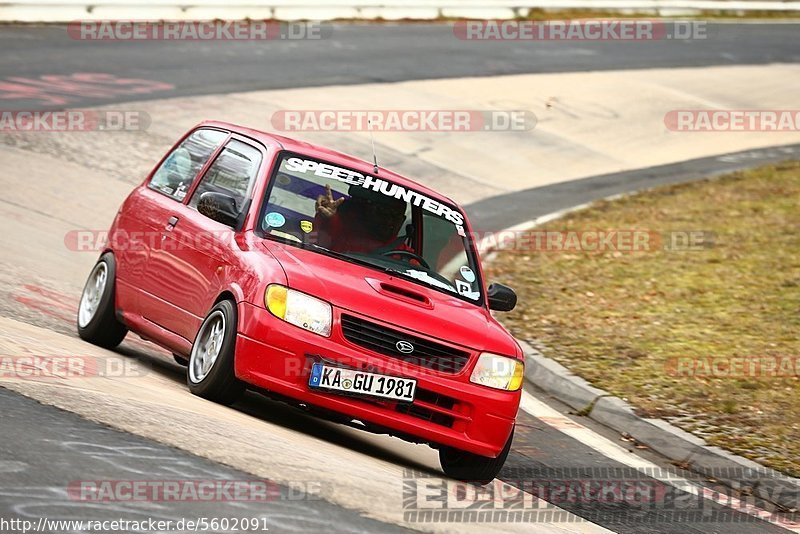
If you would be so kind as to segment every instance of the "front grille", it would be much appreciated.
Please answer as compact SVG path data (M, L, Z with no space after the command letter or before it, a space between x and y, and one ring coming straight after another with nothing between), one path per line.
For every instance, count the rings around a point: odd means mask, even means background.
M457 373L465 366L469 358L468 352L437 343L429 340L385 327L344 313L341 318L343 334L347 340L376 352L382 354L437 371L448 373ZM402 340L413 345L414 349L412 353L406 354L398 350L396 344Z

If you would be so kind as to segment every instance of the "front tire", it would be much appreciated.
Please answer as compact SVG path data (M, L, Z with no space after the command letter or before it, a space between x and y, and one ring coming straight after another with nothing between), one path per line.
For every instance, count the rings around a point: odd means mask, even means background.
M502 468L510 451L514 433L513 429L503 449L495 459L444 446L439 449L440 464L445 474L450 477L458 480L483 484L488 484L495 478Z
M231 301L225 300L215 305L205 318L194 341L187 368L187 383L191 393L212 401L226 405L232 404L241 397L245 389L244 383L237 379L234 372L234 357L236 341L237 317L235 305Z
M127 334L127 328L117 320L115 306L115 285L116 265L114 256L110 251L101 256L90 274L84 287L78 309L77 320L77 330L81 339L108 349L112 349L119 345Z

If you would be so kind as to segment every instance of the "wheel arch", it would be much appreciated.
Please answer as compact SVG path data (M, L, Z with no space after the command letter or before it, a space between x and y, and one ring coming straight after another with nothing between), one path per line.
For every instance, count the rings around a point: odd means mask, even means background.
M235 306L239 306L237 305L244 300L244 295L240 288L236 286L232 286L221 291L217 296L213 302L211 306L212 307L218 304L224 300L229 300L233 302Z

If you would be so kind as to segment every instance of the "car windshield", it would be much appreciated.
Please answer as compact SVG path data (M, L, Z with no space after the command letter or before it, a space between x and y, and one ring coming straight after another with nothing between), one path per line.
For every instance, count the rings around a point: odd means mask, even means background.
M302 155L283 153L272 178L267 200L261 212L259 227L265 236L349 261L385 271L478 305L482 303L481 284L477 261L464 227L464 215L456 207L381 177L362 173Z

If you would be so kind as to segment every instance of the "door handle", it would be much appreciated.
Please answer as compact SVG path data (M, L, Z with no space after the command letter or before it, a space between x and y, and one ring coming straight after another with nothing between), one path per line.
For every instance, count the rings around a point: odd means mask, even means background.
M179 220L177 216L173 216L169 218L169 219L165 229L170 232L177 224Z

